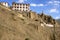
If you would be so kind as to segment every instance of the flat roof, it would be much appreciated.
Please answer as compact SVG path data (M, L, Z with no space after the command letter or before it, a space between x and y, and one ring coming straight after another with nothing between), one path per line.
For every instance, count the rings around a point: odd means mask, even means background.
M29 5L31 4L23 3L18 3L14 2L11 4L20 4Z

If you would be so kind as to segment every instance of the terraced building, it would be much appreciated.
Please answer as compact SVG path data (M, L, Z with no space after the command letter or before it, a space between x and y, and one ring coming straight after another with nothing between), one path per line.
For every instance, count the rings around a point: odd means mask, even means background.
M12 10L23 11L29 12L30 10L30 4L18 3L13 2L12 5Z
M6 7L8 7L9 6L8 2L0 2L0 4L1 4Z

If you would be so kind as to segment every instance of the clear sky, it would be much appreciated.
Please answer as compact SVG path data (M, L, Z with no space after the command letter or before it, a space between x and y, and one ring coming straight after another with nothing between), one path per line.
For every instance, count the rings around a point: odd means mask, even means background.
M0 0L0 2L8 2L10 6L11 4L12 6L12 2L23 3L29 3L30 5L30 10L34 11L38 13L41 13L43 10L45 14L50 15L54 18L56 19L60 18L60 0Z

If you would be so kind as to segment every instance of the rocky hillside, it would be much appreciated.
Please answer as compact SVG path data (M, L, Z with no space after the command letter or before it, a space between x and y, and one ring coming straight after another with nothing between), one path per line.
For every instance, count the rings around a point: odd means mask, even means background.
M10 9L3 6L2 5L0 5L0 40L54 40L54 26L53 27L49 27L45 25L46 24L42 18L33 12L33 14L31 12L27 12L27 13L26 12L15 12L15 11L13 11ZM56 38L55 38L56 40L60 40L60 36L59 35L60 35L60 33L57 32L60 32L59 30L57 30L57 28L56 29L57 31L56 31ZM49 22L49 24L53 24ZM33 16L33 14L36 16ZM37 16L37 17L36 17ZM35 17L36 17L36 18ZM59 29L59 28L58 29ZM58 34L57 33L58 33Z

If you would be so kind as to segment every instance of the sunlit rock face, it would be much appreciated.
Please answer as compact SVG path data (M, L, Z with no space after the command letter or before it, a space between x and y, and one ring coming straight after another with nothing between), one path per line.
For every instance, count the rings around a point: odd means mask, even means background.
M30 11L28 15L29 15L29 18L33 19L38 18L38 14L37 16L36 12L34 12Z

